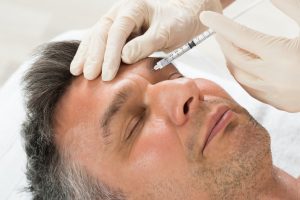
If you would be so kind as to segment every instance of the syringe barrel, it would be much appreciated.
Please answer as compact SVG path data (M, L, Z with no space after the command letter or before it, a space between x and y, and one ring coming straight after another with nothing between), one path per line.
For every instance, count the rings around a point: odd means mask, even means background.
M201 43L205 40L211 36L215 33L212 29L208 29L208 30L204 32L200 35L193 39L194 43L197 45Z
M158 63L161 69L162 68L164 67L173 61L175 59L179 57L184 54L191 49L202 42L209 37L215 33L213 30L210 29L204 32L200 35L189 42L181 47L175 50L168 54L168 56L160 61Z
M171 55L170 57L172 60L171 61L178 57L182 55L186 52L192 48L187 44L186 44L181 47L171 52L169 55Z
M168 56L162 60L160 61L163 61L159 63L164 66L165 66L173 61L173 60L182 55L190 49L189 45L187 44L175 50L168 54Z

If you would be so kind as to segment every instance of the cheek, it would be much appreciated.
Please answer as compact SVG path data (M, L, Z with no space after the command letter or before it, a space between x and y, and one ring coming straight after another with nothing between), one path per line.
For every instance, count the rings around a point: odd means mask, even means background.
M149 125L145 126L139 138L135 142L130 154L130 164L131 168L138 171L142 174L152 173L153 170L162 172L166 169L171 169L175 167L180 167L185 160L183 148L182 144L174 127L169 127L163 122L156 121L148 124Z

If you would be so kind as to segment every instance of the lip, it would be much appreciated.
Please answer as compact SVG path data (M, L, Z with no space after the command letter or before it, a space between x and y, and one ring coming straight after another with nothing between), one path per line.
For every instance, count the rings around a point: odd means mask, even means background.
M222 106L218 108L217 109L211 116L208 121L207 131L205 135L205 138L203 147L202 152L203 152L206 147L210 142L216 135L227 127L230 122L232 118L233 113L229 107L225 106Z

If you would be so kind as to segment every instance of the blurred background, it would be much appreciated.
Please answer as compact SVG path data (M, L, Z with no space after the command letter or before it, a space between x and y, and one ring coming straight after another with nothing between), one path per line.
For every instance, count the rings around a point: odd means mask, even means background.
M107 11L116 0L102 1L104 0L33 0L0 0L0 88L13 72L29 57L32 52L32 50L40 44L48 41L63 32L71 30L84 29L89 27L96 23L99 18Z

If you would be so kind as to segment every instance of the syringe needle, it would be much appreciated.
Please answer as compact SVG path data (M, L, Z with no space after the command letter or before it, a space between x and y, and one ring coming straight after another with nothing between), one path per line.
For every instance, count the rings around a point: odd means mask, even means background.
M154 70L157 70L161 68L159 64L158 66L158 62L154 67Z

